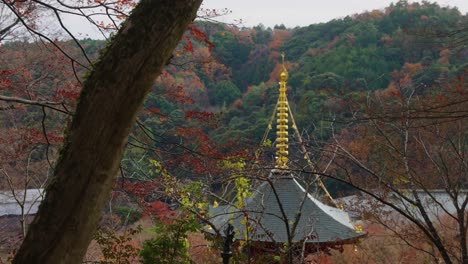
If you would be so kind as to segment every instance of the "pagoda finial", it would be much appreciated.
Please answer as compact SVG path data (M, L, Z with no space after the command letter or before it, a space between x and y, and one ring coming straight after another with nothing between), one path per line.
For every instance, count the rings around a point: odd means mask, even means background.
M284 169L287 168L288 156L288 114L289 110L288 103L286 95L286 82L288 78L288 73L286 69L284 59L286 54L282 53L282 69L280 75L279 90L279 94L277 106L277 124L276 155L276 167Z
M284 52L281 54L282 58L282 69L280 75L280 81L282 81L286 82L288 78L288 73L285 66L285 54Z

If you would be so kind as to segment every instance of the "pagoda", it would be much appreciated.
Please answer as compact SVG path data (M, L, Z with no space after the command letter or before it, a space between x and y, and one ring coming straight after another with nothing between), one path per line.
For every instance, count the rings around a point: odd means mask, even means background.
M327 251L334 248L339 248L345 244L355 243L360 238L366 235L359 226L354 227L347 213L340 208L327 205L309 193L304 187L305 186L289 167L289 140L288 135L289 121L292 121L292 128L299 134L287 99L286 86L288 75L284 62L284 55L280 76L278 100L276 106L276 141L275 167L270 171L269 176L260 183L243 202L241 207L232 205L227 205L210 208L210 217L211 227L205 228L206 232L227 237L227 226L233 226L235 241L242 241L257 245L257 250L272 252L287 245L297 245L304 255L319 251ZM331 197L317 175L314 182L320 185L330 199ZM312 165L308 157L299 135L297 135L301 144L306 160Z

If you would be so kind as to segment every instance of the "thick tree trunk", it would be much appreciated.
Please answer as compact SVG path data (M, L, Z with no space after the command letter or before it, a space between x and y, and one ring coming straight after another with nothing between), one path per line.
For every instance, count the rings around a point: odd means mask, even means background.
M188 25L195 17L202 0L142 0L105 51L85 82L78 106L67 135L62 153L55 170L54 177L47 189L46 196L36 216L20 249L14 259L13 263L48 263L80 263L95 230L106 202L114 185L116 175L126 141L136 117L137 112L154 81L168 61L173 50L181 38Z

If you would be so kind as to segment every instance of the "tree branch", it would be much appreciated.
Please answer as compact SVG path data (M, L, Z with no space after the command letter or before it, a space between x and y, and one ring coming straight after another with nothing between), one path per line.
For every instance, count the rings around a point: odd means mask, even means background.
M65 103L65 102L44 101L30 100L22 98L16 97L12 97L8 96L0 95L0 101L11 102L23 104L30 105L38 106L47 108L66 114L71 114L70 112L66 110ZM65 110L60 109L55 106L62 106Z

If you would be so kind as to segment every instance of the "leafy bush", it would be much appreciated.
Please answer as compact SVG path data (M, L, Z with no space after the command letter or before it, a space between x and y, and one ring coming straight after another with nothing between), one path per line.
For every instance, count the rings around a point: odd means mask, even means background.
M142 263L149 264L157 263L162 264L183 264L191 262L188 254L189 244L187 238L188 232L196 231L199 227L199 225L194 218L189 218L185 219L180 219L171 224L158 223L152 230L159 235L155 238L147 240L143 243L143 247L140 253L140 257L142 258Z

